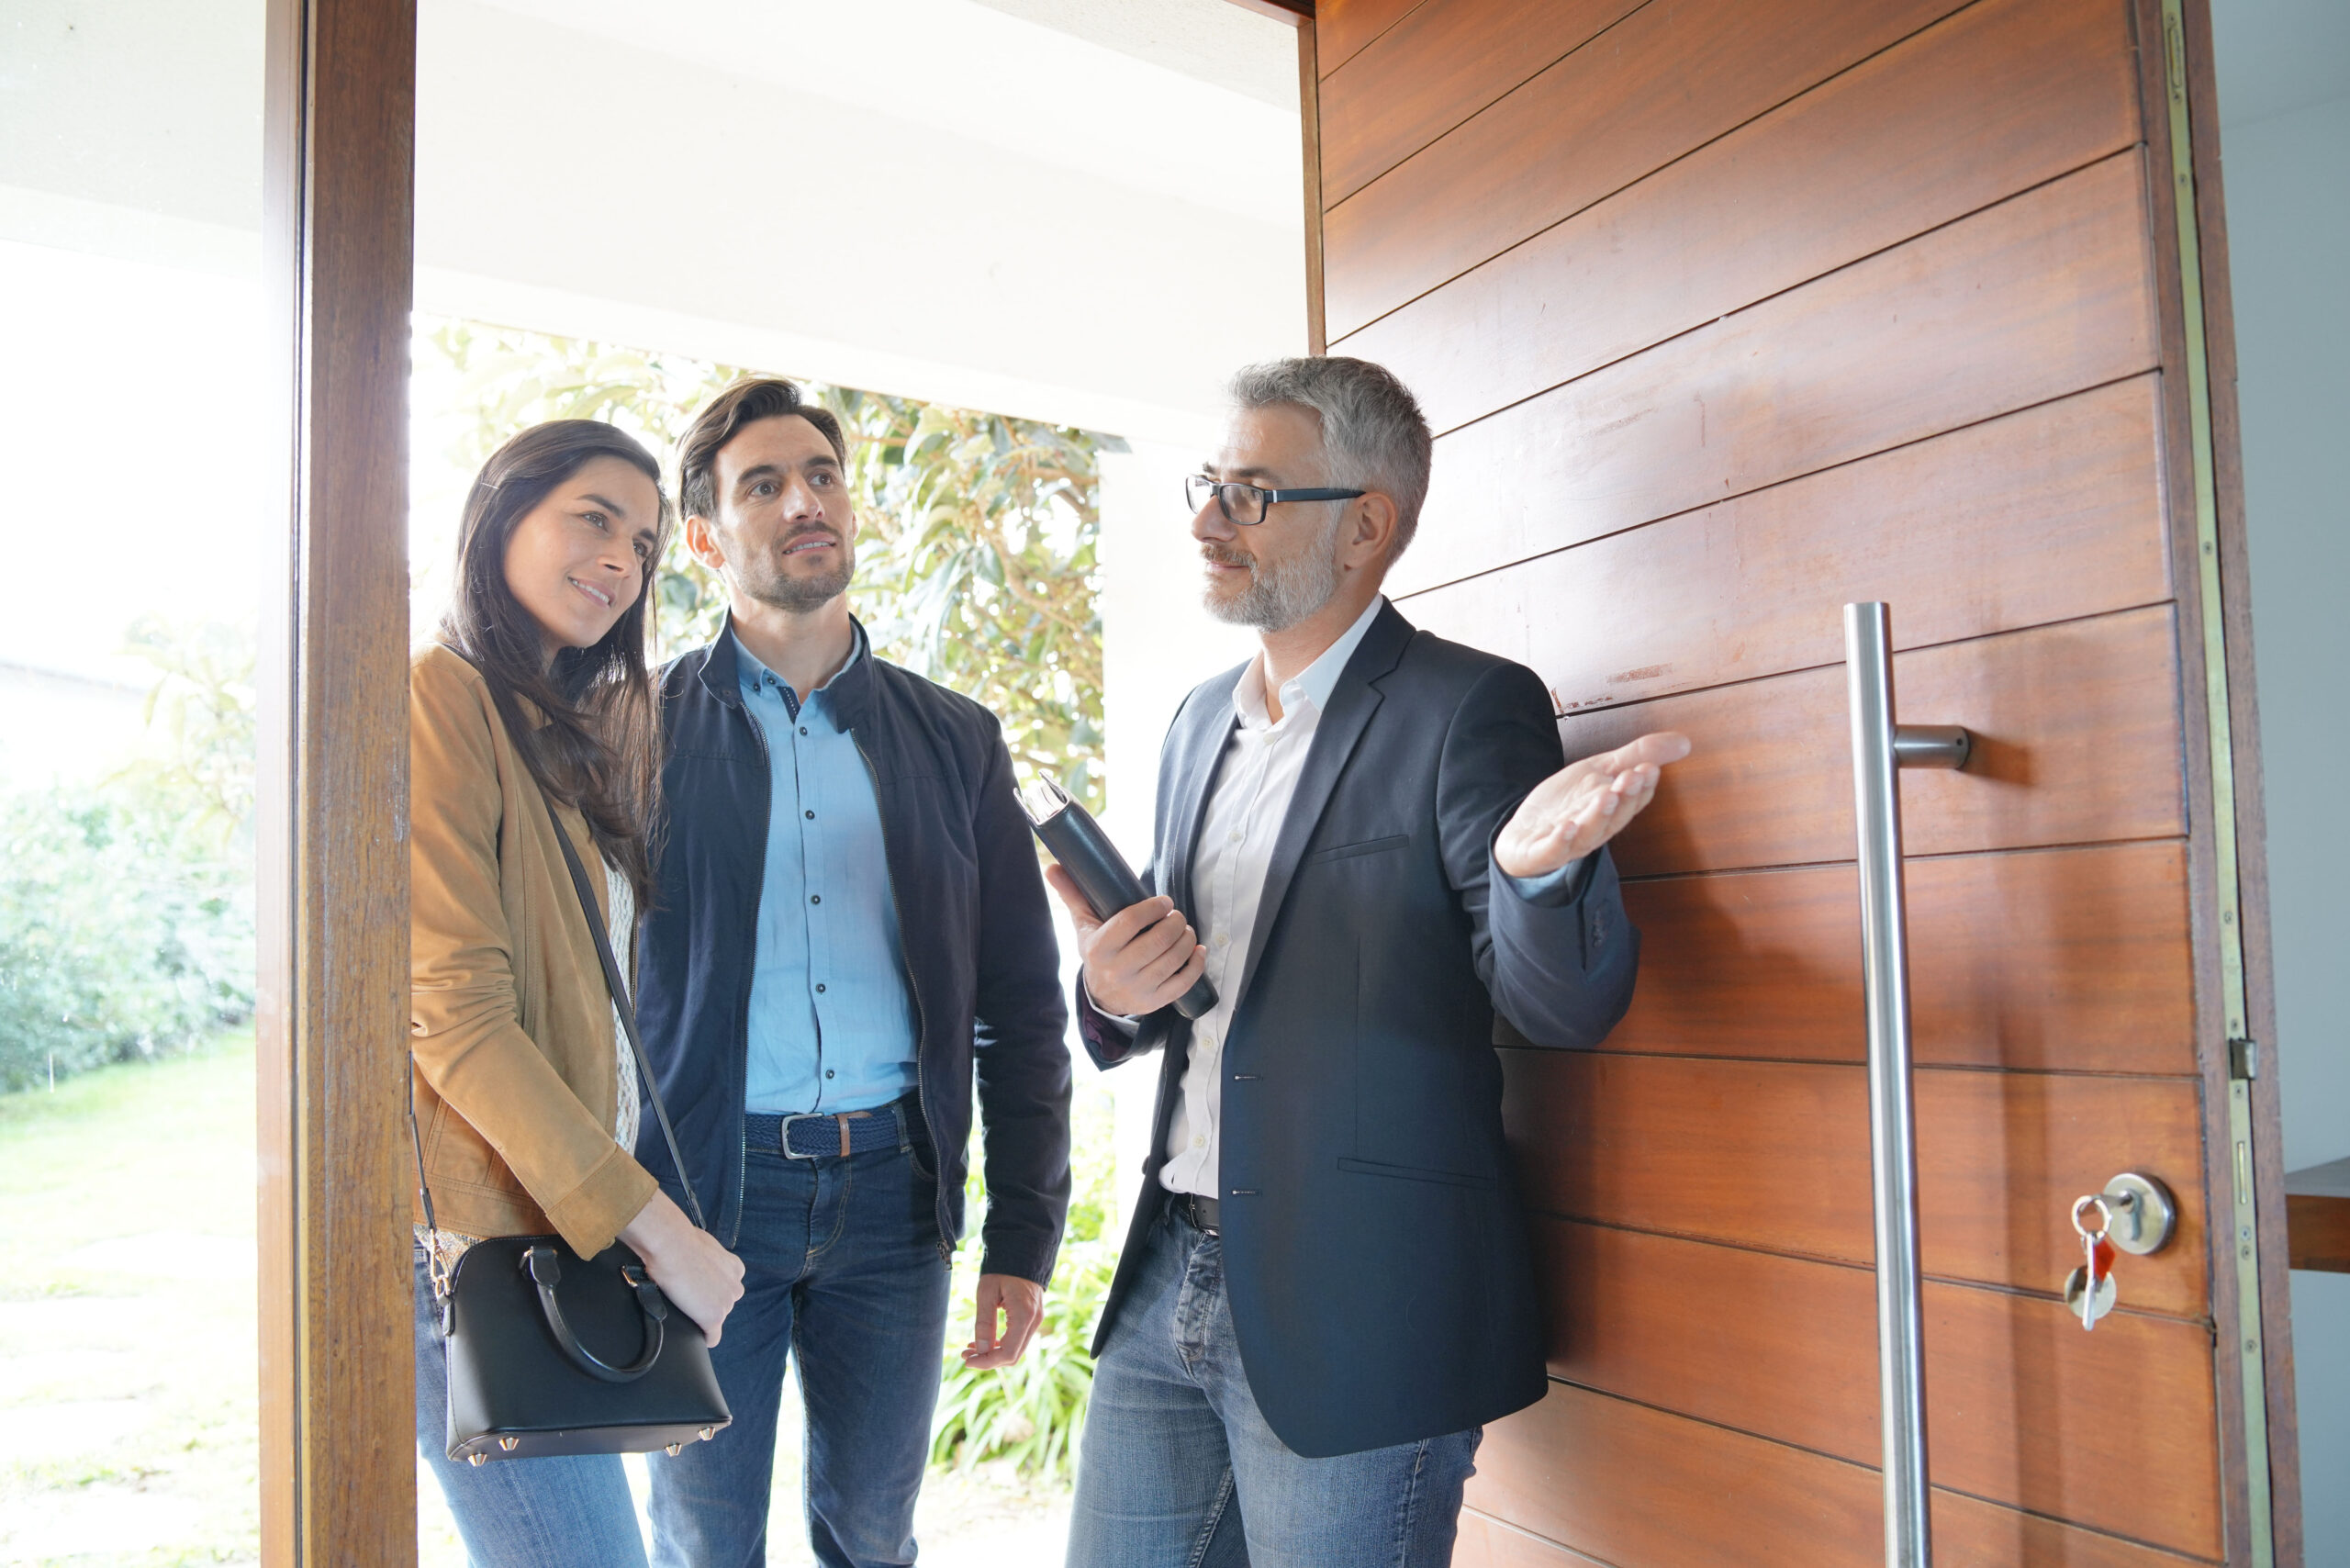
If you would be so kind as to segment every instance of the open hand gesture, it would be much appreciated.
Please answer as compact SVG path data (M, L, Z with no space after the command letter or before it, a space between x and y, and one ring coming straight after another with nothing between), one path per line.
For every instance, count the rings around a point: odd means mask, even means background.
M1596 851L1624 828L1652 799L1664 766L1687 756L1692 745L1686 735L1669 731L1648 734L1615 750L1573 763L1543 781L1522 801L1494 842L1495 866L1506 875L1521 878L1538 877Z

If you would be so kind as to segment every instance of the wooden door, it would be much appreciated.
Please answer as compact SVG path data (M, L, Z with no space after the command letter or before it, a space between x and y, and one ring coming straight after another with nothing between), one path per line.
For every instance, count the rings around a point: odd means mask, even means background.
M2203 17L2128 0L1323 0L1309 46L1326 346L1388 364L1419 393L1439 434L1427 523L1392 588L1415 622L1530 663L1551 687L1571 756L1669 726L1697 745L1617 850L1646 958L1633 1013L1600 1051L1505 1049L1508 1122L1545 1275L1552 1383L1545 1402L1488 1431L1461 1535L1464 1562L1675 1568L1882 1562L1868 1135L1841 606L1891 602L1901 716L1974 730L1978 759L1965 775L1906 775L1932 1503L1942 1564L2298 1562L2283 1297L2256 1305L2284 1281L2271 1082L2233 1073L2230 1040L2263 1026L2257 819L2232 795L2254 756L2243 610L2214 151L2180 132L2210 103ZM2132 1168L2160 1176L2179 1197L2179 1234L2159 1256L2121 1260L2119 1312L2086 1334L2058 1295L2076 1255L2070 1201Z

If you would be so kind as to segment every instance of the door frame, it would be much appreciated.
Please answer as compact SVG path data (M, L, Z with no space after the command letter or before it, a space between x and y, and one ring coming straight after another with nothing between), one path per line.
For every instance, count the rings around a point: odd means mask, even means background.
M2190 839L2190 913L2195 939L2199 1058L2204 1084L2205 1182L2214 1236L2212 1301L2229 1560L2263 1567L2303 1562L2280 1104L2273 1048L2276 1023L2257 706L2216 82L2209 0L2133 0L2162 333L2165 444L2191 820L2211 825ZM2237 1144L2248 1156L2240 1180Z
M257 1108L262 1560L268 1564L413 1564L416 1524L412 1326L406 1236L411 1167L403 1114L408 1068L408 719L407 426L412 240L416 13L413 0L268 0L265 52L263 252L286 453L285 526L269 572L284 574L275 596L264 593L259 689Z

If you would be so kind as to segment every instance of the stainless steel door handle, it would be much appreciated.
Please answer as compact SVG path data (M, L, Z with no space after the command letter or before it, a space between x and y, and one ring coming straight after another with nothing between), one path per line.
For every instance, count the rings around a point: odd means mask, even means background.
M1917 1180L1898 770L1901 767L1964 767L1972 752L1972 737L1962 727L1896 725L1888 606L1872 601L1845 606L1849 705L1854 783L1874 1183L1886 1562L1890 1568L1930 1568L1931 1542L1926 1442Z

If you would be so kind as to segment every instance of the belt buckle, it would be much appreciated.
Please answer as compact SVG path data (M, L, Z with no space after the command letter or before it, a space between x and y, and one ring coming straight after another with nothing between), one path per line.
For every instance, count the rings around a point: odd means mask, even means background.
M794 1150L790 1145L790 1128L795 1122L805 1120L834 1120L834 1114L826 1113L790 1114L782 1117L778 1130L778 1141L781 1151L786 1158L792 1159L812 1160L820 1157L817 1153Z
M822 1156L817 1153L800 1153L789 1148L790 1125L801 1120L822 1120L834 1123L838 1129L840 1156L846 1159L851 1153L849 1123L853 1120L866 1119L873 1114L869 1111L855 1111L846 1113L811 1113L789 1114L783 1117L779 1128L779 1144L786 1158L812 1160Z

